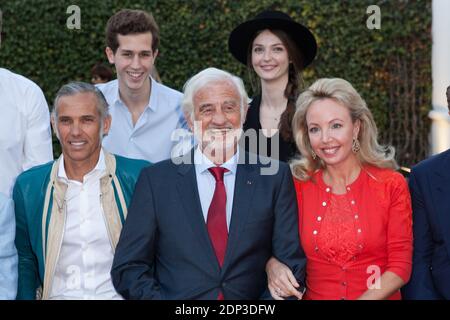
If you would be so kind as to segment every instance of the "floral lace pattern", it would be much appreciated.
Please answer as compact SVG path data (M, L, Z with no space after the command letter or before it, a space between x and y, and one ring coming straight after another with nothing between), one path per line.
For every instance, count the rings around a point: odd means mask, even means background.
M338 195L332 194L330 200L330 205L327 209L321 226L320 232L317 237L317 246L321 254L329 261L338 265L343 265L354 257L358 252L358 247L356 231L353 214L351 210L350 203L346 195Z

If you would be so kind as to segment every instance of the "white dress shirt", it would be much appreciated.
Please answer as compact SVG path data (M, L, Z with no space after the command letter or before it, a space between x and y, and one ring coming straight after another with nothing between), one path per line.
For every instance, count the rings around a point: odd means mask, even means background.
M50 127L49 109L41 89L31 80L2 68L0 68L0 191L9 197L11 196L13 186L18 175L23 171L37 165L49 162L53 159L51 134Z
M161 84L151 78L151 92L149 103L137 121L135 125L133 125L131 113L120 97L118 80L114 80L107 83L97 85L104 95L109 105L109 110L112 117L112 123L108 134L103 140L103 146L108 152L130 158L141 159L149 161L153 163L170 158L172 149L180 145L179 141L172 141L172 135L177 128L179 131L187 128L187 124L182 113L180 103L183 95L179 92ZM183 149L180 153L188 150Z
M216 165L200 151L200 147L198 145L194 152L194 163L196 175L198 191L205 223L206 223L209 208L215 191L216 181L214 177L208 169L212 167L216 167ZM220 166L229 170L230 171L224 173L224 183L226 191L226 214L227 228L229 229L231 219L235 185L237 166L239 155L239 148L236 154L226 162Z
M101 151L98 163L92 171L85 175L82 182L68 179L64 167L64 159L59 163L58 178L63 180L68 186L65 199L66 203L66 218L62 243L50 294L50 299L56 299L60 300L73 299L85 300L90 299L122 299L113 286L110 274L114 254L108 233L101 204L100 179L105 173L106 166L103 151Z
M14 244L15 234L15 228L14 205L13 200L7 197L2 193L0 191L0 300L11 299L9 300L16 299L18 275L18 257L16 248Z

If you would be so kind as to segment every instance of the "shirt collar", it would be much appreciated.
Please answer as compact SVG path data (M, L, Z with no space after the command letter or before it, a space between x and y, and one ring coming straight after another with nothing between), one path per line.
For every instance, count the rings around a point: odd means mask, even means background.
M157 93L156 95L157 88L159 84L150 76L149 76L151 84L151 92L150 96L149 101L145 109L146 110L148 109L152 111L156 111L158 106L157 99ZM117 80L117 89L114 94L113 99L114 104L120 103L119 104L125 105L125 103L121 100L120 96L119 87L120 89L119 80Z
M194 163L199 173L202 173L212 167L216 167L216 166L208 157L204 155L200 149L200 145L198 144L194 152ZM231 172L232 174L236 174L238 161L239 157L239 148L237 148L237 152L233 155L234 156L220 166L221 167L225 168Z
M106 170L106 164L103 149L101 149L100 152L99 159L96 165L93 170L92 170L83 177L83 181L84 180L88 178L97 172L102 172ZM59 164L57 177L61 179L65 182L67 183L71 181L67 176L64 166L64 157L62 153L61 155Z
M151 86L151 95L150 93L149 103L146 108L153 112L156 112L158 108L159 103L158 102L158 94L157 94L159 83L156 81L150 76Z

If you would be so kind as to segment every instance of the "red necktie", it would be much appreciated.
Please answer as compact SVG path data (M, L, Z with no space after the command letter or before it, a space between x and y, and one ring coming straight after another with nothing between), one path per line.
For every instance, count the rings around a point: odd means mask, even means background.
M219 167L213 167L208 169L214 177L216 181L215 191L208 211L207 222L207 227L210 239L213 245L220 267L222 267L226 251L228 234L226 218L226 191L223 179L224 172L229 171L225 168ZM224 300L223 292L219 292L218 300Z
M227 243L228 234L226 218L226 192L223 180L224 171L225 172L229 171L225 168L219 167L213 167L208 169L214 177L216 181L215 191L208 211L207 222L207 227L210 239L211 239L219 265L222 266L225 255Z

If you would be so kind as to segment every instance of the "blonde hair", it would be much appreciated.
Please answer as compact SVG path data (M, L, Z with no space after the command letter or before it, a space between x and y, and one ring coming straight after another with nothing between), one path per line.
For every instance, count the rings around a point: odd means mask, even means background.
M331 99L344 106L349 110L353 123L358 120L360 121L360 129L358 135L358 139L360 143L360 149L356 156L362 165L372 165L381 168L386 168L397 169L397 164L395 160L395 149L391 146L382 146L377 142L378 131L372 115L365 102L349 82L343 79L337 78L324 78L318 80L299 96L296 103L296 110L292 122L294 139L302 156L290 162L293 174L299 180L306 181L310 179L313 173L319 169L325 168L326 164L319 158L313 159L312 154L312 149L309 138L306 117L309 107L315 102L324 99Z

